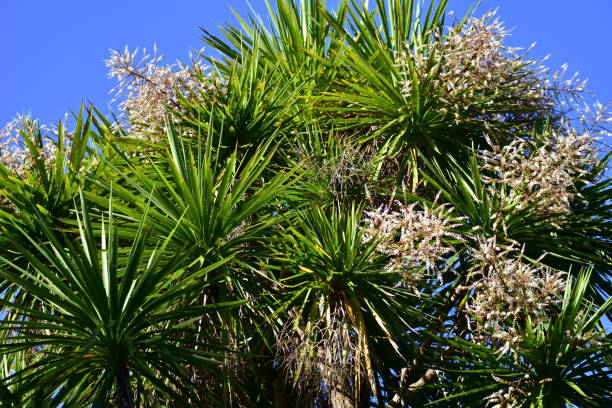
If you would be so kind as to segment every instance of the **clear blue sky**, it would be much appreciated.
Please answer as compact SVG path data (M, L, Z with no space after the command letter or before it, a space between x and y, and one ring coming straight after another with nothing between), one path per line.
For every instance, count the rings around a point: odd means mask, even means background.
M47 0L0 0L0 57L0 128L16 114L30 112L44 123L55 122L68 110L77 110L81 101L92 101L105 111L111 97L108 93L115 83L107 78L103 60L107 58L109 48L122 49L126 45L132 47L157 45L159 50L171 60L178 58L186 59L189 50L202 48L198 26L215 31L217 25L235 21L230 9L229 4L242 14L249 9L245 0L107 0L103 1ZM499 6L499 14L509 27L516 27L510 44L520 46L528 46L535 41L539 42L532 55L539 57L552 53L549 66L556 68L567 61L570 72L580 71L583 78L590 78L589 87L603 104L612 103L612 81L608 78L612 72L612 37L609 25L612 12L612 0L586 0L580 5L574 0L485 0L477 14ZM450 0L449 9L463 14L472 0ZM251 4L259 12L265 12L264 0L252 0Z

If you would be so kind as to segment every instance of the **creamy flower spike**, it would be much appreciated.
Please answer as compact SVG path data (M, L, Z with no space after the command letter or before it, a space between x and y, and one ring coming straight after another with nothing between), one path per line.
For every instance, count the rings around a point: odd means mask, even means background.
M510 381L494 375L491 376L495 381L506 386L484 398L486 402L486 407L495 408L513 408L519 406L521 401L526 397L530 396L532 392L526 391L526 389L533 388L535 381L527 374L519 378L512 381Z
M528 318L534 326L546 318L546 310L561 302L566 283L565 278L566 274L544 266L536 262L529 262L524 258L522 250L519 251L514 243L508 244L499 243L495 237L488 238L478 237L472 255L474 265L471 272L476 282L471 286L474 291L466 309L472 315L468 322L471 327L473 341L498 347L500 353L507 352L511 346L520 344L521 338L519 328Z
M122 99L119 106L126 115L130 123L129 136L147 140L156 140L156 135L164 132L166 119L170 108L180 110L178 102L179 95L187 96L216 89L218 83L213 79L208 83L200 82L188 66L181 64L163 65L164 55L157 55L156 48L152 56L143 49L141 58L137 60L139 53L138 48L132 52L126 47L123 53L112 49L110 58L105 62L109 70L108 77L118 79L118 85L112 90L116 95L115 100ZM201 68L197 61L192 61L196 68Z
M441 110L455 115L456 124L466 120L499 121L505 119L494 106L498 104L521 106L523 111L529 112L547 110L553 106L550 95L542 76L548 70L544 66L526 58L528 51L522 52L520 48L507 47L503 43L509 33L492 11L479 19L471 18L464 24L454 29L448 34L418 48L407 47L396 55L396 63L402 75L400 82L402 94L407 98L413 93L413 74L411 66L421 83L428 83L443 105ZM473 115L460 114L471 110Z
M373 211L366 212L364 240L368 241L372 239L380 240L377 250L392 257L388 267L392 270L406 272L406 278L409 278L411 273L422 267L436 271L436 263L445 260L445 256L454 249L448 240L461 240L461 236L451 231L458 226L461 219L452 216L452 209L447 205L441 205L434 207L423 206L423 210L417 210L417 203L406 205L396 200L394 207L380 207Z
M34 132L42 132L42 146L39 146L39 155L48 165L53 163L56 153L56 145L50 136L46 134L47 130L46 126L39 126L37 121L33 120L32 117L19 115L3 127L0 131L0 162L16 177L23 178L31 167L35 158L31 150L27 148L24 137L26 137L32 140Z
M597 159L595 140L589 133L579 134L572 128L568 128L564 133L553 131L540 145L521 139L516 139L502 148L491 141L492 148L481 153L484 162L483 169L489 171L492 175L483 175L483 181L489 185L500 183L510 189L509 194L505 196L506 203L515 202L518 209L532 206L542 214L561 214L569 212L571 203L577 196L575 184L585 176Z

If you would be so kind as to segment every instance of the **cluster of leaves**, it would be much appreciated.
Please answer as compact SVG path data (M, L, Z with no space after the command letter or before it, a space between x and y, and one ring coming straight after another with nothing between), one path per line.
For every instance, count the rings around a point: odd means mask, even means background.
M158 67L159 57L135 65L135 53L113 53L108 65L121 85L126 122L110 122L93 107L79 109L71 131L65 122L48 131L28 119L3 131L0 159L0 407L245 407L564 406L603 407L610 398L612 342L603 325L612 313L610 295L610 181L605 175L608 156L597 155L597 138L609 134L610 114L600 106L589 123L577 123L567 101L581 102L581 85L552 76L525 55L502 45L507 33L491 13L478 20L470 14L450 27L445 26L447 1L377 0L371 5L344 0L331 12L322 0L278 0L269 6L269 25L253 16L223 28L222 38L204 31L203 40L222 55L178 67Z

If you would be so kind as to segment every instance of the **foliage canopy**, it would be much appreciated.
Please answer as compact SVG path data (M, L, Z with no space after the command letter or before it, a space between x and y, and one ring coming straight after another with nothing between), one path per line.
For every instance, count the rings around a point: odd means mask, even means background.
M6 126L0 135L0 407L457 407L605 407L611 399L611 340L603 324L611 317L610 280L610 179L606 174L611 117L607 108L590 100L582 82L551 72L524 51L504 45L508 33L493 12L477 18L473 9L461 20L448 21L447 1L377 0L372 3L344 0L332 11L323 0L277 0L269 5L269 23L256 16L238 17L238 26L226 25L218 37L204 30L202 40L217 53L196 55L189 64L165 65L161 56L114 51L106 64L118 82L121 117L108 119L92 106L82 106L69 123L47 128L24 116Z

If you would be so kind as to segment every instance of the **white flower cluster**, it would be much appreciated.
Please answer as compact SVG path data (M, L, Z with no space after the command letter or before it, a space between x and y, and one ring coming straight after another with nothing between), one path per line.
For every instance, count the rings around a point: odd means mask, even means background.
M479 238L472 254L474 266L471 273L478 278L472 287L475 291L466 307L474 320L468 320L473 336L473 340L479 343L501 346L499 353L507 352L512 345L520 344L521 340L519 329L529 318L534 327L544 318L547 310L561 301L561 295L565 289L565 273L556 271L536 263L525 260L522 251L518 251L515 244L504 245L498 243L496 238Z
M105 62L109 70L108 78L117 78L118 84L113 90L116 94L116 99L121 99L120 108L125 112L130 123L130 136L147 140L156 140L155 134L163 132L169 108L180 110L178 102L179 95L187 96L210 90L215 88L216 83L213 79L208 83L202 83L188 66L181 64L167 65L161 64L165 58L161 55L157 56L156 49L151 57L144 49L142 55L138 61L139 49L132 52L126 47L123 53L112 49L110 58ZM195 65L199 64L194 60Z
M506 82L513 79L516 72L526 62L520 60L519 49L506 47L503 42L509 35L509 31L505 29L499 19L491 12L479 19L471 18L458 30L453 31L445 40L443 54L445 67L444 71L450 81L447 85L449 91L462 87L480 90L494 89L507 86Z
M452 208L447 205L440 205L431 208L424 204L423 210L417 210L417 203L406 205L396 200L394 209L390 206L382 206L375 210L366 212L364 232L364 240L369 241L373 239L379 240L377 251L391 256L392 260L388 266L392 270L405 272L406 278L410 281L410 272L414 272L423 266L427 269L437 271L436 263L445 260L445 256L454 250L448 240L463 240L459 234L451 231L458 226L461 219L452 216Z
M35 158L33 150L27 147L26 138L33 143L37 143L33 136L37 132L42 132L40 142L42 145L37 144L38 158L43 160L47 165L51 165L54 161L56 153L56 145L53 140L46 132L47 129L43 126L39 127L38 123L28 116L18 116L0 129L0 162L15 176L19 178L23 178L33 165Z
M511 382L494 375L493 374L493 379L499 383L507 386L491 394L484 398L486 402L486 406L492 408L514 408L520 405L520 402L531 395L531 392L524 390L533 387L533 382L529 374L526 374L521 377Z
M464 120L459 112L478 109L472 113L477 116L488 115L488 106L497 103L520 105L525 112L551 108L547 90L541 77L547 68L525 58L528 52L518 53L522 49L506 47L503 43L509 33L492 11L480 19L472 18L442 38L438 38L420 48L399 52L396 61L403 78L400 82L402 95L409 97L412 92L413 82L410 66L414 68L420 80L427 80L432 86L445 106L442 110L454 112L456 121Z
M533 206L542 214L561 214L569 212L571 202L576 196L575 183L585 176L597 159L595 140L589 133L578 135L571 127L565 132L552 131L545 141L537 145L532 141L517 139L502 147L490 142L492 150L483 152L481 156L484 162L483 169L491 172L493 176L483 176L483 181L489 185L500 183L510 190L505 195L505 205L515 203L518 209Z
M30 171L34 168L35 160L41 160L46 168L54 164L57 150L57 146L45 127L40 125L29 116L18 116L0 129L0 163L10 172L12 176L21 179L25 179ZM0 193L0 208L13 208L13 204L4 196ZM69 151L70 147L68 139L64 148ZM41 138L35 138L38 134Z

